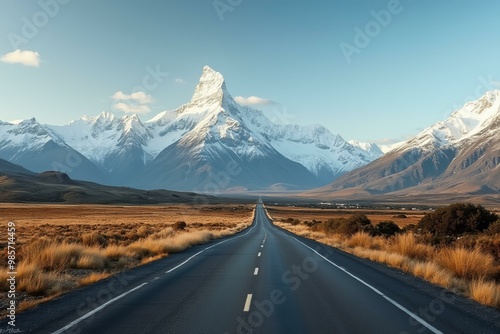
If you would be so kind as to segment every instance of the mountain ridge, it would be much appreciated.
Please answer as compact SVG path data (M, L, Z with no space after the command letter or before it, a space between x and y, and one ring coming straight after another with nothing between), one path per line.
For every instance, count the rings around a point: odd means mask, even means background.
M488 91L476 101L471 101L455 111L446 119L427 128L400 146L392 150L382 157L361 168L345 174L327 186L311 191L310 195L329 196L347 194L359 196L389 194L396 196L406 196L410 194L437 193L461 193L475 195L500 194L500 145L498 139L498 132L500 128L500 90Z
M369 163L376 157L373 152L366 151L360 146L352 145L320 125L275 125L261 111L237 104L227 89L224 76L205 65L191 100L174 110L161 112L144 123L135 115L116 116L104 112L94 117L84 116L63 126L42 125L32 118L33 127L38 127L38 131L30 131L18 124L0 123L0 158L16 162L37 172L53 169L68 173L72 177L109 184L131 186L150 189L159 187L178 190L192 190L201 183L209 183L211 178L219 173L225 173L227 161L235 163L241 168L241 175L232 175L227 187L218 187L221 191L234 187L245 189L271 188L277 183L293 189L306 189L324 185L344 173ZM40 146L35 143L49 143L54 154L42 164L38 164ZM17 159L15 152L26 152L27 156L38 156L29 163L24 159ZM68 156L75 157L71 164L66 161ZM27 136L32 139L22 141ZM258 169L266 169L265 174Z

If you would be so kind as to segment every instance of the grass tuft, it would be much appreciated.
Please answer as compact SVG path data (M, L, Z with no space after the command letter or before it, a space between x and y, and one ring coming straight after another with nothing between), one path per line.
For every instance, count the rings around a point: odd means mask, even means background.
M21 262L17 267L17 287L18 291L26 292L36 296L63 292L66 286L63 280L58 278L56 274L44 272L37 264L32 264Z
M399 254L407 256L411 258L420 259L426 259L433 251L433 247L419 243L418 243L413 233L404 233L406 234L401 234L394 237L392 245L391 250Z
M96 272L98 273L92 273L89 275L79 280L79 285L82 286L89 285L106 278L110 276L110 274L108 273L102 273Z
M494 282L490 281L485 281L478 279L474 279L471 283L469 287L471 297L475 300L482 304L495 307L500 308L500 285Z
M436 260L442 266L448 269L461 278L474 279L488 277L495 269L494 259L491 255L483 253L478 249L470 250L462 247L458 247L454 248L443 248L438 254Z

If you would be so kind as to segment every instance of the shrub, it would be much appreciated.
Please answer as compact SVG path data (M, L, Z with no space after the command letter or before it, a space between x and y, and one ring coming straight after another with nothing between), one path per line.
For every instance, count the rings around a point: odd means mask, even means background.
M184 230L187 226L187 225L185 221L177 221L173 226L173 228L175 231L179 231Z
M482 232L486 229L499 218L496 214L490 212L480 205L476 205L468 203L456 203L446 207L440 208L433 212L426 214L419 223L418 226L424 232L429 232L437 236L450 235L457 236L466 233Z
M344 219L340 219L339 222L337 229L336 227L336 232L340 234L348 235L352 235L360 231L361 230L361 226L354 220Z
M398 225L391 221L384 221L382 222L381 222L376 225L374 230L379 233L378 234L378 235L382 235L386 237L393 236L397 233L399 233L401 230Z
M414 224L409 224L405 226L401 229L402 234L403 233L412 232L416 230L417 228L418 227Z
M285 222L289 224L294 225L294 226L300 224L300 220L299 219L295 219L290 217L286 219Z
M340 219L328 219L327 221L316 224L311 227L311 230L315 232L323 232L326 234L330 234L334 233L337 229L338 228Z
M487 232L488 234L492 235L496 234L500 234L500 219L498 219L488 227Z
M354 214L347 218L347 221L351 224L355 224L361 227L368 225L372 224L371 223L370 219L364 214Z
M328 235L334 234L334 233L346 235L352 235L360 231L369 232L371 223L367 216L363 214L355 214L347 218L343 218L329 219L324 222L318 221L320 222L315 221L311 226L311 231L323 232Z

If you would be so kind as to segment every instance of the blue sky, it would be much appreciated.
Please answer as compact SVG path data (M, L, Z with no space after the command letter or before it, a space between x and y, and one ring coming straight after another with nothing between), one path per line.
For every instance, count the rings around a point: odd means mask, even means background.
M404 139L445 117L467 100L476 99L487 90L500 88L499 0L389 0L296 1L284 0L167 0L146 1L102 0L46 0L32 1L0 0L0 120L6 121L36 117L41 123L64 124L85 114L91 116L106 110L120 116L126 111L140 111L144 121L164 110L176 108L190 99L205 64L224 74L229 91L234 96L261 98L253 100L256 108L263 109L276 121L303 124L319 123L348 139L385 143Z

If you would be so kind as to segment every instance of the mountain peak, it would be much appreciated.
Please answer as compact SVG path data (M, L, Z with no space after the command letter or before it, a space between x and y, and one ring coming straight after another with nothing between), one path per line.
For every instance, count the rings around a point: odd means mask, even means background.
M216 104L221 105L223 100L225 96L230 96L226 89L225 80L221 73L214 70L208 66L205 66L190 103L197 105L204 106Z
M95 119L95 121L99 121L100 120L104 121L109 122L113 121L115 118L114 114L110 113L111 112L102 111Z

